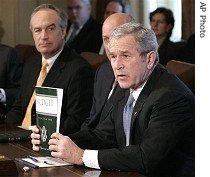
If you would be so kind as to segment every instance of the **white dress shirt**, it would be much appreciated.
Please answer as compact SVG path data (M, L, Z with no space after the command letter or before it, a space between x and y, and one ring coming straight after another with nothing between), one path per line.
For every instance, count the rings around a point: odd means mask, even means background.
M6 96L5 92L3 88L0 88L0 102L1 102L6 105Z

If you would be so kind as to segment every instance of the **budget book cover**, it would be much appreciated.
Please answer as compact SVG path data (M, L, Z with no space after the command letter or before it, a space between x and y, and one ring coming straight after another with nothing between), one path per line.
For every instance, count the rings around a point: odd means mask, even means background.
M47 148L49 147L48 142L52 133L57 132L59 132L60 123L60 119L62 103L63 93L63 89L58 88L46 87L37 86L36 89L36 123L38 128L40 129L41 137L40 154L44 156L51 156L51 151Z

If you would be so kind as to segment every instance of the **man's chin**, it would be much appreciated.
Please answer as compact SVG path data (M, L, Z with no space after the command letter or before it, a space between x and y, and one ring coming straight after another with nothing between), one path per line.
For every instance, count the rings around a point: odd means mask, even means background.
M126 89L130 88L130 85L124 83L120 83L119 81L119 85L122 89Z

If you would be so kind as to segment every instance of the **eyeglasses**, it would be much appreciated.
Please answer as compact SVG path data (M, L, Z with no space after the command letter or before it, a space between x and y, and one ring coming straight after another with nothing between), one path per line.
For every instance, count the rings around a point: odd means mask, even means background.
M71 11L76 10L77 11L81 10L82 6L78 6L80 5L76 6L68 6L67 9Z

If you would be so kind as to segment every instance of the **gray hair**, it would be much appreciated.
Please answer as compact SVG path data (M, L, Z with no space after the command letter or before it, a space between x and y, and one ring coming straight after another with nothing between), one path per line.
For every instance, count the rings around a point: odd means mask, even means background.
M38 11L43 10L52 10L56 12L60 19L60 20L59 24L61 28L66 28L67 26L68 17L65 11L56 7L55 5L49 4L41 4L41 5L35 8L31 15L29 28L32 29L32 25L31 22L32 18Z
M145 27L139 23L131 22L127 23L126 23L119 26L113 31L110 37L110 41L112 39L118 39L124 36L129 34L133 34L135 38L138 45L137 51L142 55L140 56L145 56L146 58L146 54L150 52L150 51L154 51L156 54L156 64L157 64L159 60L158 49L158 45L155 33L150 29Z

